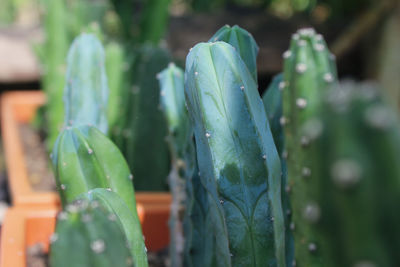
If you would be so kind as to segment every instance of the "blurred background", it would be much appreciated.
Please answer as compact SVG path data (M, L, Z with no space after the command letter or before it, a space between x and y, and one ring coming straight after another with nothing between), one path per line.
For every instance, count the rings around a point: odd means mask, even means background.
M168 49L176 62L183 64L189 49L200 41L207 41L223 24L238 25L252 33L260 48L258 59L258 72L260 94L264 91L274 75L282 71L282 54L288 48L290 37L298 28L313 27L324 36L331 51L336 55L339 77L353 79L358 81L373 80L379 82L386 91L392 104L398 107L400 102L400 23L400 6L397 0L191 0L92 0L88 1L68 0L0 0L0 88L1 92L16 90L38 90L46 86L43 82L54 62L62 76L65 69L65 56L68 46L76 35L83 31L101 31L104 42L115 42L122 43L127 51L132 47L148 42ZM4 167L3 153L0 153L1 184L6 183ZM0 200L4 201L7 197L6 186L0 186ZM47 55L57 58L57 51L60 56L53 62L46 61ZM59 34L65 29L65 33Z

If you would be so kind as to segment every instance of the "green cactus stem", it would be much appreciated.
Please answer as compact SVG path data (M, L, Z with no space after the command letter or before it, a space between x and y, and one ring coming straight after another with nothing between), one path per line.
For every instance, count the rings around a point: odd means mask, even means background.
M210 219L212 223L212 233L215 240L215 249L216 261L214 266L285 266L285 247L284 224L280 197L281 171L279 156L274 145L272 136L255 80L238 54L232 46L223 42L201 43L193 48L187 57L186 66L185 92L189 112L194 128L201 182L206 188Z
M290 228L292 229L295 242L295 259L292 263L301 266L323 266L318 253L310 253L309 246L313 247L315 238L313 228L302 215L313 208L312 203L307 200L311 197L311 188L316 181L309 182L309 176L314 172L310 169L311 159L307 153L311 140L300 132L308 119L314 116L318 110L322 96L332 84L336 84L336 71L334 58L327 48L326 44L321 35L315 33L314 29L302 29L293 35L289 50L284 53L284 64L283 81L280 86L283 91L283 115L280 119L280 123L284 126L285 138L285 149L282 153L287 160L288 174L288 182L285 189L289 194L291 205L291 221Z
M75 200L76 197L92 189L99 188L106 188L118 194L125 202L132 214L137 214L136 207L134 188L132 183L133 177L122 154L116 146L103 134L95 126L81 126L77 127L68 127L59 135L52 154L52 160L58 189L63 207Z
M64 90L65 116L64 122L69 126L76 125L76 126L90 124L95 126L105 134L108 128L106 111L108 94L108 89L107 78L105 68L105 59L103 47L98 39L93 34L83 34L75 39L68 54L67 63L66 86Z
M50 266L57 267L84 267L93 266L100 267L119 266L123 267L134 266L132 256L128 247L124 234L117 223L112 219L114 214L105 211L93 202L81 202L79 205L75 204L68 205L66 210L58 214L57 221L56 230L50 239L51 244L50 251Z
M77 201L88 201L92 203L96 203L105 209L109 214L109 219L118 222L126 237L127 238L133 259L134 266L139 267L148 267L146 250L139 219L136 213L132 213L122 199L115 193L103 188L96 188L83 195L78 196Z

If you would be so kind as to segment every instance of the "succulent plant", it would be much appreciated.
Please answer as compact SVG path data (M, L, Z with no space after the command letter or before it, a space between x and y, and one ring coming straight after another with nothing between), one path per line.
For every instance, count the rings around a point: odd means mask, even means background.
M319 266L397 266L400 262L400 258L397 252L400 244L398 237L400 233L400 217L396 211L396 205L400 200L400 168L396 163L400 155L400 128L397 116L382 100L377 89L370 85L356 85L350 83L331 89L321 101L319 112L305 122L302 133L310 139L306 154L310 159L310 175L303 178L307 184L307 195L303 200L302 221L310 231L303 238L303 250L296 245L296 262L300 265ZM296 238L298 230L306 227L296 225L294 232ZM300 255L299 250L305 253ZM381 157L382 152L385 156Z
M65 267L70 266L79 267L96 266L100 267L119 266L134 266L132 256L128 247L124 234L118 224L113 219L114 214L106 212L101 206L94 202L81 202L78 204L71 204L67 206L66 210L59 213L57 220L56 231L51 237L50 260L50 266L55 267Z
M108 216L111 221L116 221L123 231L125 236L128 241L129 246L133 259L134 266L139 267L148 267L146 250L139 219L136 213L132 213L131 211L120 197L116 193L103 188L96 188L83 195L78 196L76 201L77 203L84 202L88 202L99 205L105 209L109 214Z
M320 266L322 259L315 254L309 254L313 247L313 227L303 215L310 206L307 200L310 196L310 190L314 185L307 180L313 172L310 168L311 162L307 148L310 142L309 138L302 133L302 128L307 127L305 123L318 112L321 98L331 85L336 83L336 70L333 57L327 48L326 44L321 35L315 33L314 29L300 29L292 38L289 50L284 53L284 65L283 80L280 87L283 91L283 115L280 119L280 123L284 125L285 139L285 149L282 153L287 160L288 172L288 182L285 190L289 193L291 205L291 221L290 228L294 229L295 251L296 263L300 266Z
M284 222L281 204L281 167L279 159L255 80L240 56L231 45L223 42L200 43L191 50L186 61L185 93L189 112L194 129L201 183L205 185L209 220L213 223L210 226L209 237L214 245L214 253L206 256L211 259L212 266L285 266L285 245Z
M58 189L63 207L75 200L80 194L85 193L92 189L99 188L105 188L117 193L125 202L132 214L136 214L136 206L134 188L132 183L133 177L122 154L116 146L103 134L95 126L80 126L78 127L68 127L59 135L52 154L52 160Z
M290 220L291 212L289 198L287 192L284 190L287 185L287 163L283 153L284 151L284 135L283 128L280 122L283 111L282 95L283 79L283 75L279 74L274 77L271 83L262 97L265 109L270 125L275 145L280 156L282 171L281 197L285 220L286 257L286 265L290 266L292 263L294 255L294 242L292 233L290 229Z
M103 47L98 39L93 34L82 34L75 39L68 54L67 62L66 85L64 91L65 123L70 126L75 126L91 124L95 126L104 133L107 133L108 126L106 109L107 105L108 91L107 78L105 68L105 59Z
M145 190L162 191L167 189L167 178L169 170L169 160L168 147L165 138L167 134L167 128L165 119L159 107L159 84L156 75L166 67L170 61L169 54L163 49L153 46L147 45L139 48L136 53L137 57L131 70L133 82L131 93L128 97L129 106L124 124L125 126L122 132L122 148L125 156L135 176L135 188L138 190Z
M183 266L183 258L185 245L183 223L185 211L185 205L187 198L186 193L186 184L193 175L194 160L193 133L185 105L184 86L184 71L171 62L167 68L157 75L160 85L160 105L167 121L168 131L167 144L168 142L171 158L171 170L168 177L172 200L169 224L171 237L169 250L170 254L171 266Z
M237 25L232 26L226 25L221 28L210 38L209 42L222 41L228 43L234 47L238 52L254 79L257 83L257 67L256 60L259 48L251 34L247 31Z

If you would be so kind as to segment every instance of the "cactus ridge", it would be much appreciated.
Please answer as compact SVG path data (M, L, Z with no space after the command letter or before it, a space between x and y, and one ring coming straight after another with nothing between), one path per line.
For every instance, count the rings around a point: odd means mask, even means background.
M237 25L232 26L226 25L221 28L212 36L208 42L212 42L221 41L228 43L234 47L239 54L242 59L253 77L256 82L257 80L257 66L256 61L259 48L251 34L247 31Z
M133 214L136 214L136 206L134 188L132 182L133 177L128 167L126 162L118 148L103 134L95 126L81 126L77 127L68 127L59 135L52 154L52 160L56 178L57 185L63 207L75 200L78 195L85 193L92 189L99 188L106 188L119 194Z
M77 125L76 126L89 124L93 125L106 134L108 128L106 111L108 94L108 88L105 67L105 57L103 48L99 40L92 34L82 34L74 40L68 53L67 62L66 85L64 90L65 122L68 126Z
M97 188L77 197L77 201L88 201L99 205L105 209L109 214L109 219L118 223L123 231L128 241L133 258L134 266L139 267L148 267L146 251L139 218L136 213L132 213L125 203L116 193L103 188Z
M99 205L94 202L81 201L79 204L75 203L67 206L66 211L62 211L58 216L55 232L50 239L51 246L50 249L50 266L64 267L73 266L79 267L96 266L100 267L119 266L123 267L134 266L132 256L127 245L126 239L118 224L114 221L109 219L111 214L102 209Z
M201 180L207 191L216 241L218 260L224 260L224 266L234 265L259 266L276 265L285 266L284 228L280 197L281 169L279 160L256 84L248 69L232 46L223 42L201 43L195 46L188 55L186 63L186 98L194 127ZM230 255L229 258L221 258L221 255Z

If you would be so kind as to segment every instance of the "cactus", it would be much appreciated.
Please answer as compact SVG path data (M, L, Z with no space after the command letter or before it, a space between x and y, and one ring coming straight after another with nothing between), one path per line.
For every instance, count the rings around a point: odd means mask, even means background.
M104 62L105 60L103 47L97 38L91 34L83 34L76 38L72 45L68 54L67 64L66 85L64 92L65 113L65 117L64 121L70 126L75 125L77 126L81 125L90 124L95 126L104 133L107 133L107 119L106 112L108 92L108 88Z
M301 130L304 126L305 122L317 112L320 104L320 100L325 91L336 82L336 71L334 61L321 35L315 33L314 29L302 29L292 36L290 49L284 53L284 66L283 81L281 85L283 92L283 115L280 119L280 123L284 126L286 151L282 153L287 157L288 175L288 184L285 189L289 194L292 210L290 229L294 229L295 251L295 262L300 266L321 266L321 259L317 253L310 253L310 246L312 251L314 239L312 227L303 214L313 207L307 200L310 196L310 189L312 185L308 183L308 179L312 172L310 168L311 160L307 153L307 148L310 141L306 136L302 135Z
M184 242L183 216L185 212L186 192L185 193L186 183L193 176L194 153L192 141L193 133L185 105L184 86L184 71L171 62L167 68L157 75L160 85L160 105L167 121L168 129L168 135L167 139L171 156L171 170L169 176L169 180L170 190L173 198L171 208L169 224L171 236L170 245L170 257L172 266L183 266Z
M118 148L103 134L96 128L92 126L81 126L77 127L67 127L59 136L55 145L52 156L52 160L58 189L63 207L72 202L79 195L95 188L106 188L117 193L125 202L132 214L136 214L136 206L134 190L132 183L133 176L131 174L126 162Z
M98 188L89 191L88 193L78 196L76 201L87 201L98 204L106 210L110 214L108 219L118 222L122 229L126 238L127 238L133 259L134 266L139 267L148 267L146 249L144 243L140 222L136 213L132 213L121 198L115 193L106 189Z
M137 57L132 68L133 81L132 92L128 98L129 106L124 129L122 133L125 140L122 145L125 156L135 176L134 184L137 190L149 190L162 191L167 189L167 178L169 170L168 148L165 139L167 132L166 122L162 113L159 107L159 87L156 75L168 65L170 58L167 52L163 49L152 46L143 46L137 50Z
M96 266L100 267L119 266L133 266L133 260L124 235L117 223L113 219L114 214L106 212L99 206L92 202L82 202L79 204L72 204L68 206L66 211L60 212L57 219L56 232L51 236L50 261L50 266L57 267L65 267L70 266L79 267Z
M280 122L280 118L282 117L283 109L282 101L283 75L280 74L275 76L267 90L262 97L265 109L270 125L275 145L280 156L282 171L281 197L285 218L286 259L286 265L291 267L294 255L294 242L292 233L290 229L290 205L288 196L284 189L287 187L287 165L286 160L283 155L284 147L284 135L283 128Z
M249 71L253 77L256 82L257 80L257 67L256 60L259 49L254 39L250 33L242 28L236 25L232 27L226 25L221 28L210 38L209 42L222 41L228 43L234 47L238 52L240 56L246 65Z
M279 157L274 144L262 102L257 90L256 82L239 55L231 45L223 42L197 44L190 52L186 61L185 93L189 112L194 128L201 182L205 186L209 209L208 215L212 223L210 231L215 242L214 254L216 258L212 266L285 266L284 224L280 197L281 171Z
M121 125L123 116L126 109L126 100L129 86L128 82L129 80L127 76L128 72L129 64L126 59L126 53L121 45L115 42L111 42L105 46L106 64L106 68L109 90L109 94L107 110L107 119L109 127L109 131L108 135L115 141L120 140L118 137L122 132ZM117 141L116 145L120 145Z
M369 85L356 86L352 84L345 84L340 88L333 88L322 101L318 114L306 121L301 132L311 140L306 154L310 159L310 176L306 178L308 185L307 198L303 199L305 206L303 213L304 221L310 228L303 245L309 249L307 254L296 255L297 262L302 265L311 262L308 266L398 266L400 262L398 251L400 243L398 239L400 228L400 217L396 211L400 198L400 167L396 164L400 155L400 127L396 114L384 104L375 88ZM298 228L294 229L295 237Z

